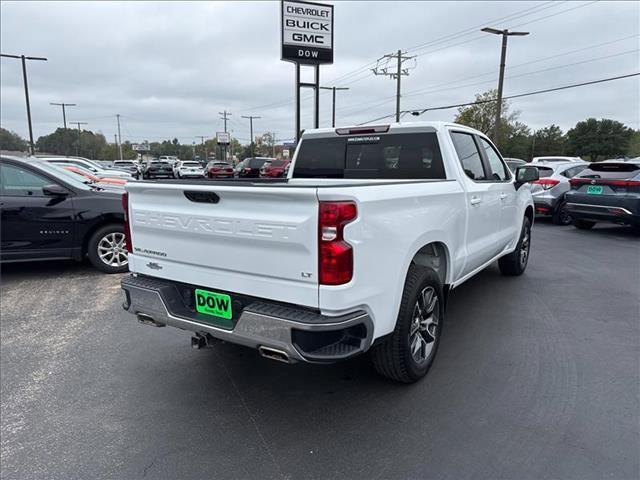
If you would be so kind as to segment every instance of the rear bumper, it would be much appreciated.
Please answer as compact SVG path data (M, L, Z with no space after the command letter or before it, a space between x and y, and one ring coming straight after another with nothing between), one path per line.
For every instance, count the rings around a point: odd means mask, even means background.
M369 315L363 311L357 311L337 317L328 317L311 310L251 298L243 305L239 316L232 327L228 329L203 322L202 315L198 314L184 302L184 296L180 294L179 289L196 287L134 274L124 278L121 285L127 296L122 308L138 317L141 322L158 326L167 325L256 349L263 347L283 352L291 362L330 363L347 359L365 352L372 344L373 324Z
M533 200L536 214L549 215L553 214L560 202L562 197L556 196L550 193L546 192L540 192L537 194L531 196Z
M640 215L635 214L630 210L624 206L602 205L575 203L569 201L566 206L567 210L571 215L575 219L598 221L603 221L615 223L620 223L632 225L640 225Z

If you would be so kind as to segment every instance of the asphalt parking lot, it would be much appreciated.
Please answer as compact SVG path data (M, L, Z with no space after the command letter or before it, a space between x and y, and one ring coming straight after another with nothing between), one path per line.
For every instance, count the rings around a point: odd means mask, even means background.
M3 266L1 299L1 450L3 479L268 478L375 478L637 479L639 475L640 239L624 227L608 226L586 231L552 225L544 220L534 226L532 257L526 274L519 278L504 278L494 266L453 292L438 358L426 379L412 386L398 385L377 376L365 358L330 367L280 364L263 359L250 350L225 344L203 351L190 350L188 332L142 326L121 309L120 277L100 274L87 265L60 263Z

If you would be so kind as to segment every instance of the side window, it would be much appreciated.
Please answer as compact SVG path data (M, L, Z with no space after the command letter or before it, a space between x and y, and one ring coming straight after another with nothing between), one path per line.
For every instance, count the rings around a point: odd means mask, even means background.
M451 132L451 137L457 154L466 175L473 180L487 180L480 154L472 135L467 133L457 132Z
M23 168L17 166L6 164L0 165L0 190L2 195L11 196L35 196L40 197L44 196L42 187L51 183L48 179Z
M507 168L496 151L491 144L481 137L479 137L480 143L485 152L490 168L490 180L501 181L505 181L511 179Z

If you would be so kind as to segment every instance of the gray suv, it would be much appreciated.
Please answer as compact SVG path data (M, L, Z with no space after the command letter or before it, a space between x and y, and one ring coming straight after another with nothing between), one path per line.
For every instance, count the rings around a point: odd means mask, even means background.
M589 165L586 163L580 163L572 162L534 163L527 164L530 166L534 166L538 168L539 174L539 180L532 182L530 190L533 198L536 215L551 216L552 222L557 225L568 225L572 223L572 219L570 214L566 209L565 195L571 188L569 179L577 175L585 169Z

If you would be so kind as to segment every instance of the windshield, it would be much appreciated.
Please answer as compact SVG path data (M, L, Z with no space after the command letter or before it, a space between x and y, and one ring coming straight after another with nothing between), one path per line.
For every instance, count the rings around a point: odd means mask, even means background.
M88 179L84 181L78 176L79 174L65 170L63 166L59 165L55 165L47 162L37 162L36 165L42 170L60 179L70 185L85 190L89 189L88 184L92 184Z
M199 167L200 165L199 163L195 162L183 162L181 165L181 166L186 167Z

